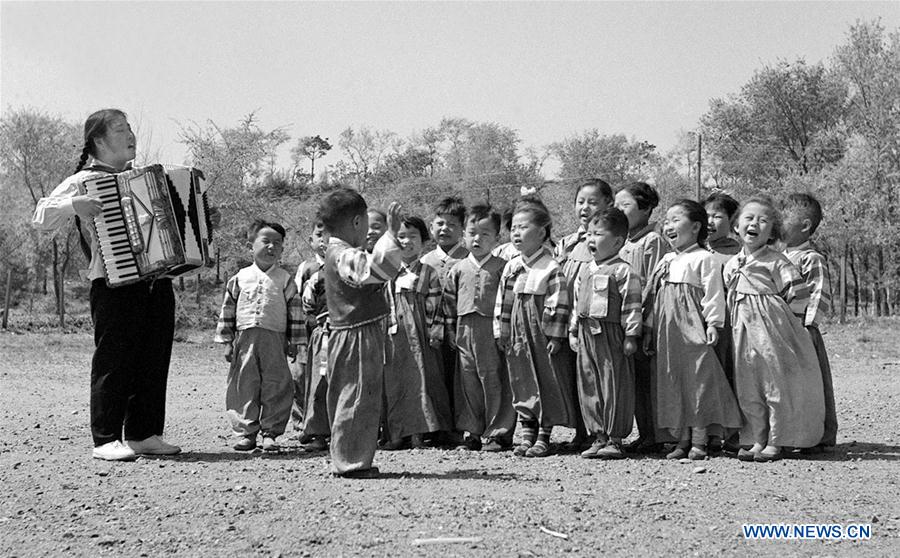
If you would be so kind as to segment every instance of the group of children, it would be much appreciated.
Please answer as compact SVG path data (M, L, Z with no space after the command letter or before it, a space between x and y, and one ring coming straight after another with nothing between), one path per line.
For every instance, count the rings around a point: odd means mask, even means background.
M447 197L437 205L430 225L393 204L387 214L371 208L355 190L337 189L322 200L310 241L316 260L302 264L293 279L279 264L285 233L279 224L258 222L249 228L254 264L238 272L227 284L216 340L226 344L226 358L231 362L226 401L238 450L253 450L261 433L263 450L273 450L292 416L305 450L330 449L333 473L347 478L377 475L372 463L376 448L391 450L451 444L468 450L511 451L515 456L544 457L551 453L550 439L554 425L576 429L570 446L586 458L617 459L629 452L658 453L669 442L668 458L702 459L724 448L749 461L774 461L795 448L816 452L835 444L836 423L831 375L818 324L829 305L828 271L823 258L808 242L823 217L818 202L808 194L791 194L780 211L769 198L751 198L740 205L726 194L713 194L704 203L681 199L668 208L661 227L650 219L660 199L651 185L633 181L614 192L604 180L590 179L578 184L573 204L578 230L553 243L550 213L538 197L524 196L505 219L486 204L466 208L459 198ZM293 358L305 354L292 379L284 354ZM623 443L636 420L639 437L626 447ZM519 444L512 442L518 421ZM435 249L422 254L429 240ZM506 227L510 240L500 243Z

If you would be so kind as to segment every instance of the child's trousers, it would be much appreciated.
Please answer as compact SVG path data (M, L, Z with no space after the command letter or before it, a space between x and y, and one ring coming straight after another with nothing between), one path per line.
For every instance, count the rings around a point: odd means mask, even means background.
M238 435L252 437L261 431L264 436L277 437L283 433L290 417L293 398L293 380L285 355L285 334L259 328L253 328L237 332L226 392L226 404L233 431Z
M346 329L337 329L330 332L328 343L328 379L327 406L331 429L330 455L332 472L340 474L371 468L377 446L378 432L382 409L385 367L389 365L385 343L388 333L388 320L384 318L368 324Z

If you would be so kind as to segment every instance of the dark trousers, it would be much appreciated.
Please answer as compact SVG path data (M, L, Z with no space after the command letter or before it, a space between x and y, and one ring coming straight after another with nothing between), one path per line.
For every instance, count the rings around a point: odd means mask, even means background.
M655 416L655 399L653 359L655 359L655 355L647 355L640 347L634 356L635 388L635 417L640 438L648 443L656 443Z
M90 296L91 313L94 325L95 350L92 361L91 382L91 429L95 446L122 439L129 440L140 440L163 433L165 410L166 386L174 333L174 296L171 280L165 279L151 283L146 281L110 289L102 278L92 281Z
M457 364L457 351L453 350L447 342L441 344L440 349L444 381L449 397L451 417L455 417L456 409L454 397L455 392L454 389Z

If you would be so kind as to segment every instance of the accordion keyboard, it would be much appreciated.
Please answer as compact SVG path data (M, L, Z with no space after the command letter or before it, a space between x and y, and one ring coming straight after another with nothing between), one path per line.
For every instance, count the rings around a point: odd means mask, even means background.
M85 181L86 194L98 198L101 202L101 214L93 219L107 276L111 281L120 282L138 279L140 275L132 249L132 242L129 235L125 217L119 199L117 181L114 175Z

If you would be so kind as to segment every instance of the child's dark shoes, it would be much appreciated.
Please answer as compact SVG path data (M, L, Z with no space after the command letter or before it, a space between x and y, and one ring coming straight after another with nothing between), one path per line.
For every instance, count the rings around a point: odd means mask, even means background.
M257 448L256 437L245 436L240 438L233 446L233 449L237 451L251 451Z

